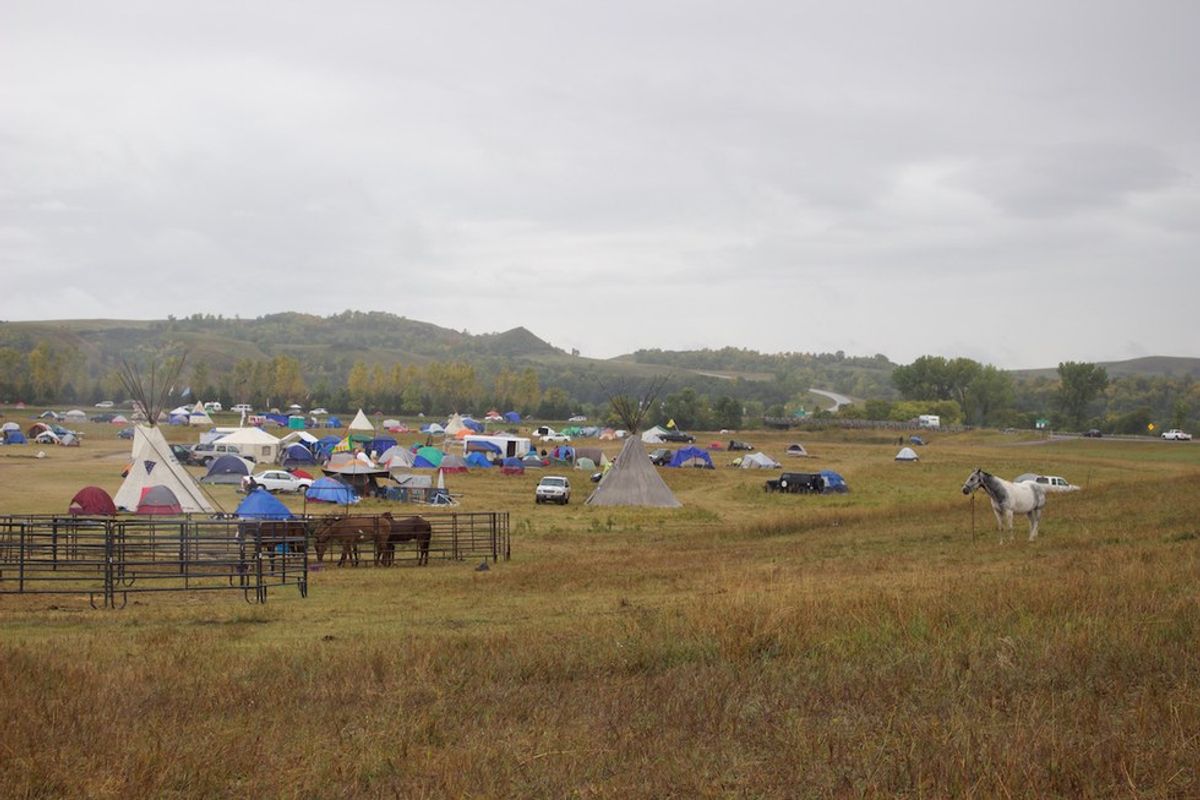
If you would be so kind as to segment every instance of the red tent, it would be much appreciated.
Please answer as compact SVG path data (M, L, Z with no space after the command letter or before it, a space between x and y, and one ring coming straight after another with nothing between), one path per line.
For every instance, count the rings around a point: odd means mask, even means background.
M117 514L114 502L109 494L100 487L88 486L80 490L71 500L68 511L73 515L98 515L109 516Z
M181 514L182 508L175 494L166 486L160 484L143 488L136 512L137 514L154 515Z

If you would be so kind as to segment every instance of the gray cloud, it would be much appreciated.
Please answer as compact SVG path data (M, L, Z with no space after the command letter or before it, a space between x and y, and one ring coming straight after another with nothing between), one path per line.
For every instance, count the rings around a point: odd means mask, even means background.
M0 266L13 285L46 285L54 291L0 296L0 317L157 316L207 311L248 316L290 309L322 313L372 307L475 332L525 325L556 344L606 356L643 346L746 346L766 350L854 350L908 360L923 353L967 354L1015 367L1155 352L1176 353L1195 337L1186 300L1196 287L1198 110L1190 83L1200 64L1189 39L1200 13L1192 4L1153 2L1127 8L1079 2L990 5L946 1L913 8L858 4L620 2L569 10L557 4L348 5L334 13L318 3L131 3L117 10L92 4L9 4L0 34L0 67L9 78L0 107Z

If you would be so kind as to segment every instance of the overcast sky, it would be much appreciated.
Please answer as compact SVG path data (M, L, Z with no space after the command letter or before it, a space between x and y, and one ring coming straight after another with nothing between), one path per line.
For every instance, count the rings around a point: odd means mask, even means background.
M1200 46L1200 2L1011 2L489 2L16 2L0 2L0 319L155 318L199 312L250 317L281 311L382 310L478 334L523 325L558 346L605 358L641 347L880 352L903 364L923 354L964 355L1012 369L1155 354L1198 356L1195 306L1200 275Z

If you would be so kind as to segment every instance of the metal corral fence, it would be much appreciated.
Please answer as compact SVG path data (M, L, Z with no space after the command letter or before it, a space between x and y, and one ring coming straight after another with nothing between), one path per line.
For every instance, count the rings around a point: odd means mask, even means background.
M294 585L306 597L313 530L328 517L310 517L284 522L210 518L199 515L160 517L0 516L0 594L86 594L93 606L124 607L130 593L196 591L241 591L248 602L266 602L268 588ZM427 557L454 560L476 558L509 560L512 551L507 512L439 512L422 514L432 528ZM419 546L398 545L394 560L418 562Z

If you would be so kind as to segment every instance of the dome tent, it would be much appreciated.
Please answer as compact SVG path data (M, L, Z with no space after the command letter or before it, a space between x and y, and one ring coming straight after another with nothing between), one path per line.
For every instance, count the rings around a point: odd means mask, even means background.
M73 515L93 515L112 516L118 512L112 499L104 489L94 486L87 486L77 492L70 502L68 512Z

